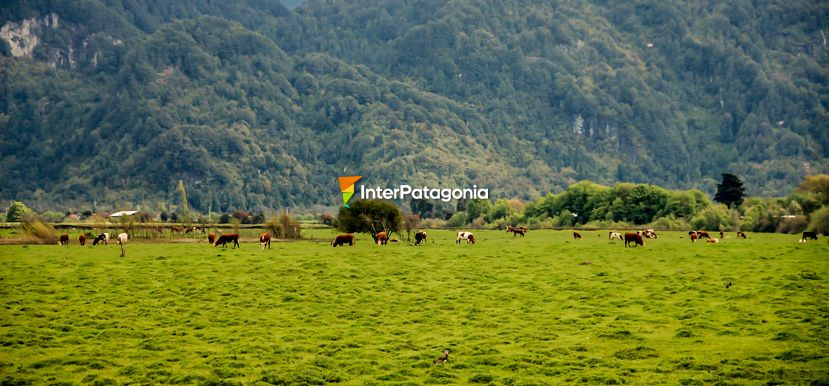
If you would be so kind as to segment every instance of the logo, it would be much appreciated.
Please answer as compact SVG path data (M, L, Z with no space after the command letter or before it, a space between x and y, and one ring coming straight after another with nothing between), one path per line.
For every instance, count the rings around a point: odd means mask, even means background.
M348 202L355 193L355 186L356 182L360 180L363 176L339 176L338 179L339 183L342 193L343 204L345 208L350 208Z

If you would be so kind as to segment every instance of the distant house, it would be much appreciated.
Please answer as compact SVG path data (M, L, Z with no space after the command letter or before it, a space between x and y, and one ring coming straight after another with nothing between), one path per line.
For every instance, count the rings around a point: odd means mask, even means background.
M113 213L110 216L110 218L117 218L125 216L131 216L139 212L137 211L121 211Z

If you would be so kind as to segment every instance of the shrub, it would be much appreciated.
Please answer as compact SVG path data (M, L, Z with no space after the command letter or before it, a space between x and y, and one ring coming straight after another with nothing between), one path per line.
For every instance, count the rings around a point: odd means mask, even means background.
M819 209L811 214L811 220L808 227L810 230L824 234L824 235L829 234L829 206L826 206Z
M802 215L796 215L791 217L787 217L781 220L776 230L777 232L781 233L794 234L799 233L805 230L809 225L809 223L806 216Z
M265 228L268 229L275 238L292 239L297 239L301 238L301 224L285 210L282 210L278 216L267 221Z
M6 222L20 222L26 214L34 212L23 203L18 201L17 201L11 203L6 212Z
M446 220L439 219L435 218L428 218L430 219L425 219L421 221L420 226L421 228L432 229L439 228L443 228L447 226L447 224Z
M33 241L40 244L53 244L57 242L57 239L55 235L55 229L40 218L30 213L26 215L21 219L20 224L21 232Z
M452 227L460 227L464 226L468 223L468 219L466 213L464 212L456 212L447 222L447 226Z
M708 206L691 219L690 224L695 229L703 229L715 231L723 231L735 229L736 225L735 216L739 216L730 211L726 206L722 204Z

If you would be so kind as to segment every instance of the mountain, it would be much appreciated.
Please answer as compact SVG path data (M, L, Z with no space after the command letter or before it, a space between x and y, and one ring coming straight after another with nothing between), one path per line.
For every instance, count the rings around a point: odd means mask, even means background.
M338 204L337 174L360 174L368 185L413 184L446 187L488 186L494 196L528 197L561 190L582 178L609 184L619 181L647 182L671 188L699 188L711 194L722 171L742 176L749 195L785 195L808 174L829 172L829 46L829 5L822 2L667 2L424 0L369 1L307 0L290 10L276 0L216 1L20 0L0 4L0 164L0 200L23 200L46 208L174 203L178 180L184 181L191 206L202 211Z

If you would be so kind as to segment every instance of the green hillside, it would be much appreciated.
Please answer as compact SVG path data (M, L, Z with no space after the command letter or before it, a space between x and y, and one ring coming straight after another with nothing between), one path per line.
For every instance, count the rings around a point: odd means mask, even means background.
M25 200L41 207L171 203L179 180L185 181L191 206L202 211L338 204L336 175L361 174L369 184L489 185L494 195L528 197L562 189L583 178L606 184L622 181L647 182L671 188L698 188L711 193L721 172L729 171L743 177L750 195L786 195L805 175L829 171L829 46L829 5L819 2L613 2L598 1L553 2L445 1L306 1L291 11L276 0L217 2L203 0L157 1L17 1L0 4L0 23L5 26L0 45L0 180L0 200Z

